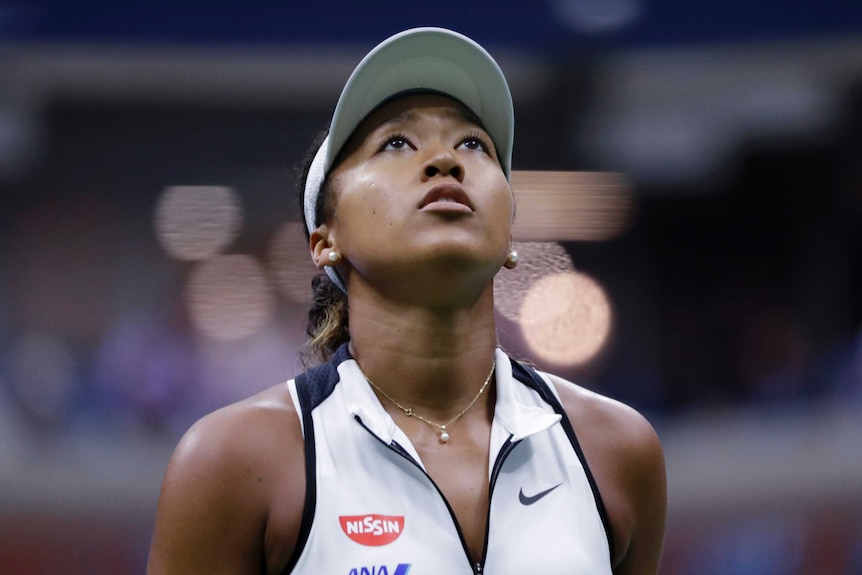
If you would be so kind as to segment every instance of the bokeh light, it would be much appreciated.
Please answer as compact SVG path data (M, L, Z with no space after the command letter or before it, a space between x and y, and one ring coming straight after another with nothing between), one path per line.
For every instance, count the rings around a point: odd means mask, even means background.
M516 198L517 212L513 228L513 238L522 241L601 241L611 239L621 234L632 220L634 205L634 196L631 182L622 174L602 172L547 171L512 171L511 184Z
M502 269L497 275L494 282L494 294L496 310L504 317L511 321L516 322L520 321L521 307L525 296L533 284L546 275L573 270L573 262L564 247L555 242L513 242L513 247L519 254L518 266L514 270Z
M310 280L319 272L312 262L307 242L305 240L303 224L296 222L288 222L279 228L270 245L269 252L269 262L278 288L283 295L298 303L307 303L311 296Z
M217 256L197 265L189 274L186 293L193 323L203 335L216 340L237 340L253 334L267 324L274 317L275 297L261 265L251 256L234 254Z
M155 213L155 228L158 239L165 251L173 257L182 260L201 260L221 252L236 236L242 225L243 218L240 203L236 193L231 188L220 186L171 186L164 189L157 203Z
M545 276L533 284L525 296L521 309L521 326L526 342L534 353L543 360L554 364L575 366L587 363L599 353L608 339L612 326L613 316L610 301L604 289L592 278L580 272L563 272Z
M563 24L577 32L589 34L609 33L624 29L632 25L642 17L645 11L644 0L553 0L548 4Z

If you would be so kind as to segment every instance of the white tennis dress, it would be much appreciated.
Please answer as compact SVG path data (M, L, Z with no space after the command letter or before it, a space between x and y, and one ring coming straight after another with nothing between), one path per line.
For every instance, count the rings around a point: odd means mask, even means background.
M393 423L344 344L328 363L314 368L287 383L302 420L307 467L307 492L301 530L294 556L285 572L300 575L488 575L563 574L611 575L610 531L602 501L570 423L562 410L550 380L510 359L501 349L496 351L496 403L490 439L490 505L484 555L478 564L472 561L451 508L424 468L421 459L405 434Z

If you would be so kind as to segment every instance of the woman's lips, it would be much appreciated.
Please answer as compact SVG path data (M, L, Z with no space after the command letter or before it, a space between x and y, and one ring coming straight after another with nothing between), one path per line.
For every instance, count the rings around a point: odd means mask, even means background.
M419 209L426 211L436 211L462 213L471 213L475 210L469 197L460 185L452 184L442 184L434 187L424 195L419 205Z

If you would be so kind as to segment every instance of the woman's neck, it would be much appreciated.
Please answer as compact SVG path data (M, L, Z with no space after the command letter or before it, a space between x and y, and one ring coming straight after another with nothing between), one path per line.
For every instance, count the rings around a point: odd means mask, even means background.
M351 292L350 305L351 352L368 378L399 402L444 419L452 410L473 398L492 367L496 342L492 287L490 283L471 305L441 309L394 302L380 298Z

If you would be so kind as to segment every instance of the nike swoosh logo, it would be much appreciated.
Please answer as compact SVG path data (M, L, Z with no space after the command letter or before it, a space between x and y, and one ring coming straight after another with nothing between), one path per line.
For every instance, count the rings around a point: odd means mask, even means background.
M530 496L525 495L522 487L519 493L519 499L520 503L526 506L531 505L535 503L547 495L554 490L562 485L562 482L549 488L534 495Z

